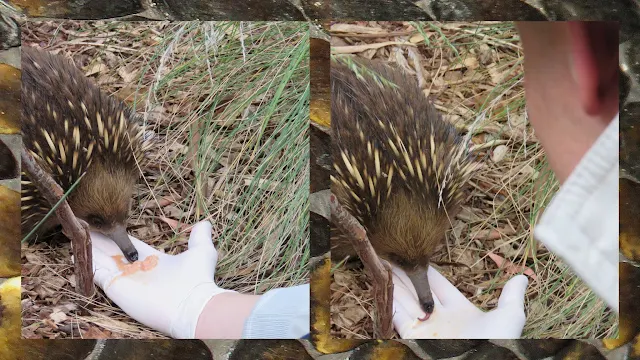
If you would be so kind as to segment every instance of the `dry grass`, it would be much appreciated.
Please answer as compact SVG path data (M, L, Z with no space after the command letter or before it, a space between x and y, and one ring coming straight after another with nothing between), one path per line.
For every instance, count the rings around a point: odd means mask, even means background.
M453 222L445 244L437 252L434 260L464 264L471 268L449 266L439 267L440 271L477 306L488 311L495 307L503 286L510 277L528 268L538 280L530 279L525 302L527 317L523 338L599 338L617 336L616 316L570 271L566 265L532 237L532 230L542 212L558 188L557 182L547 166L545 156L526 117L523 81L522 53L517 32L512 23L436 23L358 22L334 24L332 28L332 53L336 56L357 56L380 59L402 68L411 76L415 76L424 92L447 119L464 133L472 132L474 151L482 167L474 173L464 208ZM361 270L339 266L333 271L332 296L332 333L337 337L372 338L372 302L370 298L370 284ZM510 267L499 267L495 260L506 259Z
M70 57L107 92L122 99L141 113L153 142L150 166L143 171L144 179L139 185L129 230L135 236L168 253L178 253L186 249L189 225L206 218L213 223L215 244L220 254L216 275L217 285L246 293L262 293L272 288L295 285L308 281L308 128L309 75L308 70L308 26L304 23L250 23L86 22L66 21L27 23L23 29L23 43L43 47ZM23 337L93 337L97 336L146 338L162 336L138 324L101 295L87 303L73 292L73 273L68 245L52 247L46 244L23 245Z

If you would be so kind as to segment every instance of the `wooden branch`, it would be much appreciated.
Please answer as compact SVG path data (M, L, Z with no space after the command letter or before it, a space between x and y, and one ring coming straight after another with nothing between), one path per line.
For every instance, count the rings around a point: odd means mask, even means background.
M330 200L332 222L349 237L358 255L369 273L371 274L373 283L373 295L375 303L374 330L374 335L376 339L390 339L393 334L393 285L391 268L387 263L380 260L370 242L362 225L340 205L335 195L331 193Z
M89 234L88 225L83 221L76 218L65 198L55 210L56 215L63 227L63 233L71 239L74 258L74 267L77 280L76 287L76 291L85 297L89 297L93 296L95 290L93 282L91 238ZM21 150L22 170L28 174L31 180L53 208L64 197L64 191L35 161L23 146Z

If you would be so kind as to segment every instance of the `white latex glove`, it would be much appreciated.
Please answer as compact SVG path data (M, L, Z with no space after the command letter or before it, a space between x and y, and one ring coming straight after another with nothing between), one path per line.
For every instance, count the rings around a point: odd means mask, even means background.
M105 291L106 295L130 316L141 323L175 338L194 338L195 330L199 317L205 305L214 295L230 291L219 288L214 281L214 273L218 258L218 254L212 242L211 225L207 220L196 224L191 231L187 251L177 255L168 255L160 252L137 239L129 236L138 251L140 260L129 266L137 267L137 271L129 270L125 275L121 269L123 264L128 263L115 243L100 233L91 233L93 254L94 282ZM120 255L120 267L112 256Z
M519 338L525 325L524 300L525 291L529 281L525 275L517 275L506 283L499 299L497 308L488 312L484 312L471 303L464 295L433 267L428 268L428 277L435 304L435 308L429 319L423 322L417 320L425 315L420 308L415 290L410 280L404 271L392 265L394 289L393 301L393 324L402 339L424 339L433 338L456 339L514 339Z

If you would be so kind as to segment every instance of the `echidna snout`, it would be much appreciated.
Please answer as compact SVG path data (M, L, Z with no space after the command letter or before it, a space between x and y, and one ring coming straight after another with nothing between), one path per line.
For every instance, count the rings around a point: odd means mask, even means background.
M419 303L423 311L427 314L427 318L434 310L434 302L431 291L430 286L427 275L428 266L426 267L419 266L415 268L406 272L414 287L418 296Z
M110 232L101 232L106 236L113 240L118 246L121 250L128 261L132 263L138 260L138 253L131 241L126 231L126 227L122 225L115 225Z

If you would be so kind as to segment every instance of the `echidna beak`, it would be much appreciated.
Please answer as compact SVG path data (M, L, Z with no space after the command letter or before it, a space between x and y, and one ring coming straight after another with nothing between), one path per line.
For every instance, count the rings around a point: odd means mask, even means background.
M418 296L419 304L422 309L427 315L425 319L434 311L434 302L429 283L427 273L428 266L426 267L417 267L415 270L406 272L414 287Z
M118 225L113 228L112 232L104 233L104 234L115 242L121 250L126 259L131 263L132 263L138 260L138 253L130 239L126 231L126 226Z

